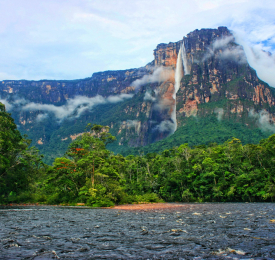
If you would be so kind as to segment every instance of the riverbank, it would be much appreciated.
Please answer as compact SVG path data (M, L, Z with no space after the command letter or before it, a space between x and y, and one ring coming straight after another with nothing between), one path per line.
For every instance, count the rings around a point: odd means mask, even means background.
M145 211L150 210L162 210L166 209L175 210L177 209L186 207L187 204L181 203L145 203L143 204L133 204L117 205L113 207L112 208L112 209L121 210L141 210Z
M187 204L181 203L174 203L162 202L158 203L154 202L155 203L141 203L127 204L117 205L109 207L97 207L87 206L83 203L78 203L74 205L67 204L51 205L47 204L31 203L13 203L4 205L0 205L0 207L39 207L43 206L48 207L48 206L55 207L61 207L82 208L98 208L107 209L128 210L144 210L165 209L176 209L182 207Z

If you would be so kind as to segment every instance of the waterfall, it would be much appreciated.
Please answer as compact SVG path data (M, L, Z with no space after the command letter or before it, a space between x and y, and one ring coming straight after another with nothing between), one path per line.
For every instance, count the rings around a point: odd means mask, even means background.
M189 75L190 73L190 71L188 65L186 51L185 46L185 42L183 39L182 50L182 60L184 68L184 75Z
M183 70L182 59L183 61L182 54L182 45L180 49L180 51L179 49L177 60L175 74L175 80L174 91L173 96L175 103L173 111L171 115L171 120L172 118L173 124L174 124L173 129L171 133L172 134L176 131L177 127L176 114L176 94L178 91L180 87L180 83L183 76Z

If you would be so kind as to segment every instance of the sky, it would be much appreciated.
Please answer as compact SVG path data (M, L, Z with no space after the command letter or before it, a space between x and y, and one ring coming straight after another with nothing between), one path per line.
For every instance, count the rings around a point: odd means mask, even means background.
M275 71L275 0L269 0L208 0L77 0L0 0L1 19L0 24L0 80L14 80L25 79L29 80L52 79L77 79L89 77L95 72L101 71L126 69L142 67L153 60L153 51L159 43L165 43L179 41L190 32L196 29L207 28L216 28L220 26L226 26L233 31L237 41L243 45L250 65L255 68L259 77L275 88L275 81L272 77Z

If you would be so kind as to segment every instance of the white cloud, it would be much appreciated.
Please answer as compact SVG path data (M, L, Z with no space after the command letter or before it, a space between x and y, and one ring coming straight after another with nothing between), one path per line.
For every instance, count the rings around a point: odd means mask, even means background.
M156 97L152 96L153 95L149 92L147 90L144 96L144 101L155 101L156 99Z
M42 1L32 0L10 0L0 2L2 17L0 27L0 79L64 79L85 78L98 71L113 70L141 67L153 59L152 51L158 43L165 43L177 41L191 31L202 28L216 28L223 25L234 31L238 29L242 34L248 46L262 43L264 48L274 52L275 33L274 24L275 0L266 0L263 5L262 0L234 0L230 1L210 0L155 0L147 1L143 0L135 1L118 0L114 1L64 0L57 1L53 0Z
M162 66L154 68L154 70L152 74L149 74L145 75L140 79L135 80L131 85L137 89L144 85L145 85L149 83L160 83L165 81L173 77L174 77L174 70L168 67L165 67Z
M246 63L247 61L243 48L240 46L235 46L232 48L224 49L219 55L221 59L233 60L239 63Z
M120 95L111 96L107 97L106 100L107 102L114 103L121 102L125 100L126 99L132 98L133 96L133 94L118 94Z
M149 83L160 83L164 81L169 79L173 74L173 70L169 68L163 67L162 66L160 67L154 68L154 70L152 74L149 74L145 75L140 79L135 80L131 85L132 85L137 88Z
M23 98L19 98L17 99L16 99L12 102L14 105L21 106L26 104L29 102L25 99Z
M36 118L36 119L37 122L41 122L45 120L47 118L48 118L49 115L46 113L44 114L38 114Z
M218 114L217 115L217 119L220 121L221 121L224 114L224 109L222 108L215 108L214 113Z
M13 107L13 105L11 103L4 99L0 99L0 102L5 105L6 112L7 111L11 111Z
M29 102L27 101L23 98L18 98L12 101L12 100L1 99L0 97L0 102L4 104L5 106L7 111L11 111L15 107L20 107L25 104Z
M213 50L226 48L229 43L234 41L234 37L232 36L228 36L226 37L222 37L221 39L217 39L213 44Z
M38 122L44 120L48 115L48 113L53 113L58 120L63 120L64 118L73 117L73 118L78 117L86 110L90 110L97 105L109 103L114 103L121 102L126 99L132 98L134 96L131 94L121 94L116 96L110 96L105 98L99 95L91 98L84 96L77 96L73 98L67 100L67 104L60 106L56 106L52 104L41 104L32 102L28 103L25 99L18 99L11 103L5 100L0 100L0 102L3 101L3 103L7 105L10 111L14 105L21 106L20 109L24 111L40 111L44 113L38 115L36 119Z
M127 120L126 123L129 128L133 128L132 127L136 128L140 123L140 121L136 120Z
M203 60L205 60L215 55L221 59L232 60L239 63L246 63L247 61L245 53L242 47L238 45L232 44L233 42L234 44L234 37L232 36L226 36L228 37L223 37L220 39L215 40L211 46L209 47L208 51L203 58ZM215 51L220 50L217 52Z
M262 50L264 49L262 44L259 44L252 46L245 42L244 37L240 32L235 32L236 38L236 39L244 48L247 58L248 61L251 67L255 69L259 78L268 83L270 86L275 87L275 79L274 75L275 67L275 56L274 52L273 54Z
M174 130L174 126L175 127L173 122L169 120L165 120L163 121L153 129L160 131L161 132L172 132Z
M270 131L274 133L275 133L275 123L273 118L266 110L262 110L258 112L255 112L254 108L249 111L249 116L256 119L259 126L263 131Z

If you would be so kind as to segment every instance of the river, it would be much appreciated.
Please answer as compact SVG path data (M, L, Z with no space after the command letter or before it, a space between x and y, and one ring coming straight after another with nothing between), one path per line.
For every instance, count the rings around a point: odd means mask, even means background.
M176 208L157 208L149 210L98 209L45 206L5 207L0 207L0 259L120 259L275 259L275 203L204 203L202 204L181 204Z

